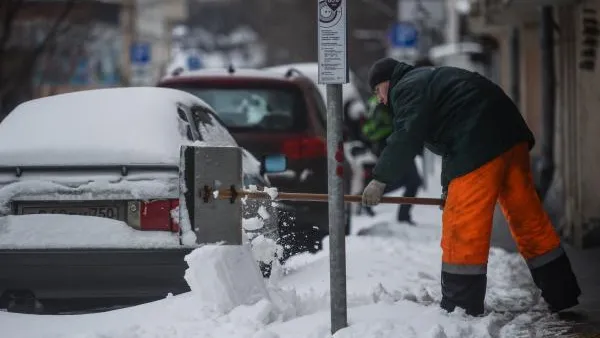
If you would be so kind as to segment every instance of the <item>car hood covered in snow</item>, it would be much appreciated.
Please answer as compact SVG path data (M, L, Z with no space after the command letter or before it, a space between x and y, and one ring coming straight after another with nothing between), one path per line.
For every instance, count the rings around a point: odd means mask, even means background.
M179 148L182 143L190 142L186 139L184 122L178 119L176 104L197 105L206 105L203 101L185 92L163 88L144 87L142 88L121 88L90 90L47 97L26 102L14 109L0 125L0 166L42 166L132 164L154 164L177 165L179 161Z

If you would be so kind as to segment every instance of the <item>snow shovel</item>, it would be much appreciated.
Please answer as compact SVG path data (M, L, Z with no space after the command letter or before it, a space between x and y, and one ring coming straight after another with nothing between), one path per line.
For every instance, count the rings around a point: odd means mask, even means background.
M269 191L249 191L245 190L237 191L234 189L221 189L214 192L213 197L217 199L227 199L234 200L238 198L277 200L300 201L328 202L328 194L306 193L296 193ZM402 204L425 205L435 205L439 206L443 204L443 199L431 198L403 197L384 197L381 198L380 204ZM362 202L362 195L344 195L344 202Z

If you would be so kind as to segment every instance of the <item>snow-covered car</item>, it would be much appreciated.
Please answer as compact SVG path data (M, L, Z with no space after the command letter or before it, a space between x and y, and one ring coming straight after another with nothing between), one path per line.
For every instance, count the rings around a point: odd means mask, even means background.
M237 146L236 142L205 102L190 94L172 89L148 87L101 89L64 94L28 101L16 107L0 125L0 296L0 309L12 297L34 297L40 300L94 298L120 298L151 299L188 291L183 276L185 268L184 256L196 246L196 237L189 224L178 224L180 195L179 180L180 146L184 144L204 144L210 146ZM248 152L243 150L244 185L270 186L260 162ZM271 232L278 226L281 203L265 203L271 216L260 231Z
M342 94L345 125L346 130L350 139L360 139L358 136L362 120L366 116L368 108L365 101L369 92L354 73L355 72L349 71L349 82L342 86ZM323 98L326 99L326 85L318 83L318 63L314 62L306 62L304 63L297 63L278 65L265 68L267 70L277 72L284 74L292 69L296 70L313 81L317 86Z

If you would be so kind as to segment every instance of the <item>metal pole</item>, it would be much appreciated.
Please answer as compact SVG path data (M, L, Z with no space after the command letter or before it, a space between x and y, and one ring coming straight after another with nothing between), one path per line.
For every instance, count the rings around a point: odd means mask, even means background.
M318 34L318 82L326 85L327 107L327 144L329 233L330 283L331 334L335 334L338 330L347 327L347 305L345 249L345 219L343 182L344 154L342 132L343 105L342 100L342 84L348 83L349 78L347 44L347 0L329 0L325 1L317 0Z
M327 100L327 141L328 161L329 227L330 269L331 330L332 334L347 326L347 306L345 240L343 174L343 156L342 121L343 108L342 103L342 84L327 84L326 88Z

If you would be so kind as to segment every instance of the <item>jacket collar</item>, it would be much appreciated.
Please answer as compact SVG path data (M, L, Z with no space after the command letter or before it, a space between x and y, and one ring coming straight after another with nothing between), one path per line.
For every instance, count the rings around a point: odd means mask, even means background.
M400 62L394 69L394 70L391 77L390 84L390 89L398 82L409 72L414 69L415 69L415 67L406 63L402 62Z
M392 73L392 77L391 77L388 89L388 100L391 100L392 96L392 90L397 83L410 71L415 69L416 67L410 65L403 62L400 62L394 69ZM388 103L388 107L392 110L392 105Z

